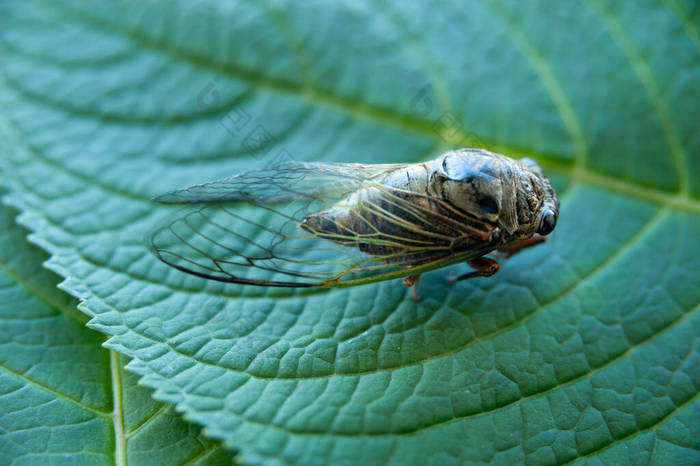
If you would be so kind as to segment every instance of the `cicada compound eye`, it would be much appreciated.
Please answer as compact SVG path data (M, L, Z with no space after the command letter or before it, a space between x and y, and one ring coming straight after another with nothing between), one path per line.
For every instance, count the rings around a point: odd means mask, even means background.
M557 219L555 214L551 210L547 210L543 213L538 231L539 234L545 236L552 232L556 225Z

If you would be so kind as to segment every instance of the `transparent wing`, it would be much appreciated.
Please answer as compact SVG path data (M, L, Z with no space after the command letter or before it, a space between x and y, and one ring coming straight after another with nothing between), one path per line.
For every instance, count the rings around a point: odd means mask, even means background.
M154 198L155 202L167 204L213 203L237 201L273 202L288 201L305 198L313 198L338 199L356 190L366 181L378 178L390 171L407 166L399 164L370 165L337 163L314 163L289 161L272 167L247 172L205 183L179 189Z
M157 227L149 237L149 247L159 259L177 269L199 276L224 282L287 287L345 286L403 276L420 270L437 267L447 262L485 253L492 248L489 241L493 227L447 205L441 200L383 185L380 176L403 165L304 164L294 163L239 175L173 192L157 199L162 202L190 204ZM331 207L335 209L351 208L351 215L342 223L321 214ZM346 205L349 194L372 191L371 199L352 206Z

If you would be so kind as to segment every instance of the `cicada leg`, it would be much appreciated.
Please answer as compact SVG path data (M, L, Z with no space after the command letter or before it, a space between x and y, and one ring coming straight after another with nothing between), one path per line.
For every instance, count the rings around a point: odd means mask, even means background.
M498 262L488 257L478 257L465 261L471 266L477 270L460 275L455 278L448 278L449 281L454 282L477 277L489 277L496 273L500 268Z
M408 276L403 279L403 285L407 286L412 287L412 298L417 301L421 300L417 292L417 283L420 277L420 274L414 274Z
M535 245L546 241L547 237L545 236L534 236L527 239L511 243L497 249L501 254L497 255L500 257L507 258L511 256L517 252L523 249L528 248Z

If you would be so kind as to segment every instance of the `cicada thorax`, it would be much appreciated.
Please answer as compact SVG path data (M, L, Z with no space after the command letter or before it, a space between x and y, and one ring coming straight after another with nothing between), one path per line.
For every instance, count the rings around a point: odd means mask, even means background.
M469 252L482 254L494 248L498 242L498 232L494 224L456 206L445 197L442 186L435 176L438 165L433 162L399 169L387 175L384 179L369 183L329 209L307 215L301 224L303 228L325 239L356 247L362 252L379 257L386 262L402 265L415 265Z

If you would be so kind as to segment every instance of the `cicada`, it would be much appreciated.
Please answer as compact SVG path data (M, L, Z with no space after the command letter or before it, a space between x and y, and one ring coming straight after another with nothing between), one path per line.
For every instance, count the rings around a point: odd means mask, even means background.
M451 151L425 163L368 165L344 163L312 163L292 161L173 191L155 198L159 204L188 204L181 212L155 229L149 237L149 247L160 260L181 271L217 281L275 287L344 287L398 278L414 289L420 273L463 261L476 269L455 278L459 280L480 276L490 276L500 268L490 253L506 255L544 240L556 225L559 205L556 193L538 165L528 158L517 160L487 150L470 148Z

